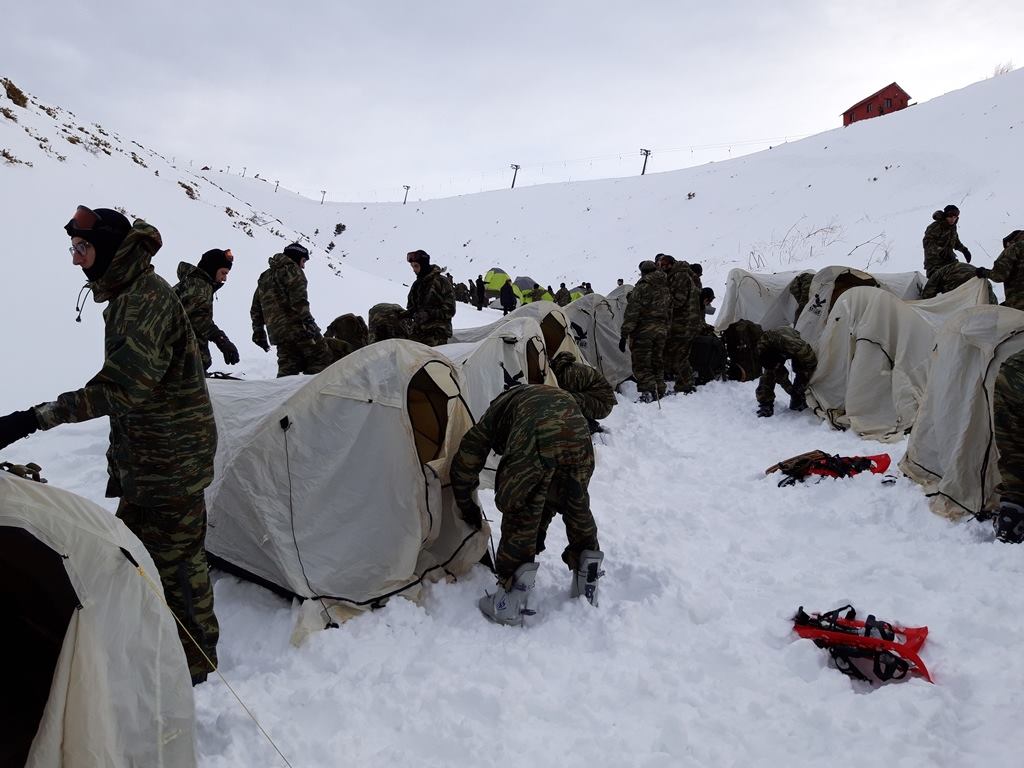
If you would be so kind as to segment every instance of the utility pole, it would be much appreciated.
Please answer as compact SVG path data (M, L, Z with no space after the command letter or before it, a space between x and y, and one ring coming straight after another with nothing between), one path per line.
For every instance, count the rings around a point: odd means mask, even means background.
M228 164L226 173L230 174L230 165L229 166Z
M640 175L644 175L646 170L647 160L651 154L651 150L641 148L640 152L644 158L642 170Z
M247 167L243 167L242 177L245 177L247 169Z
M326 190L321 190L322 197L321 201L321 205L323 205L325 196L326 194Z
M275 181L275 188L274 192L276 193L278 189L279 184L279 180L277 181Z
M514 171L513 179L511 185L511 189L514 189L517 175L518 171L521 166L517 164L511 164L510 168L511 167Z
M405 193L403 201L403 205L405 205L406 204L410 187L409 185L403 185L403 190L404 188Z

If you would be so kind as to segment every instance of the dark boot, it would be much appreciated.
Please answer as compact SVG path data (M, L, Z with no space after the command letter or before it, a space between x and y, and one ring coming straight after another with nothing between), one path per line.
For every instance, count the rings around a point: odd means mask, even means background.
M1004 543L1024 543L1024 507L1004 500L1000 504L993 521L996 538Z
M773 416L774 412L774 405L771 403L763 403L758 405L757 414L758 417L769 417Z

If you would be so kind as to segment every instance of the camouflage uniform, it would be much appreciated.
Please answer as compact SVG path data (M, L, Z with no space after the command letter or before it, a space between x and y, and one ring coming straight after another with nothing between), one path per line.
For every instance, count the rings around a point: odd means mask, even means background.
M560 306L565 306L572 302L571 295L567 288L562 287L554 294L554 301Z
M797 330L787 327L783 327L764 332L757 343L757 357L764 366L756 392L757 402L762 405L774 405L776 384L780 384L787 393L794 397L803 397L807 385L816 370L817 358L811 346L801 338ZM787 359L791 360L795 379L791 385L785 365Z
M368 312L368 342L373 343L389 339L400 339L409 338L402 323L402 318L406 311L400 305L391 303L380 303L371 307Z
M204 550L206 519L203 491L212 480L217 431L195 335L172 288L154 272L150 261L162 244L158 230L137 219L104 274L92 283L95 302L109 302L105 310L105 359L102 369L81 389L60 395L56 401L35 406L36 417L41 429L106 416L110 418L107 497L121 497L118 514L146 547L158 568L168 605L215 663L219 632ZM193 677L208 672L210 666L178 627Z
M956 224L951 224L947 221L943 211L937 211L933 213L933 223L927 227L923 239L925 277L930 280L935 273L940 269L956 262L954 250L969 254L968 250L959 239Z
M993 428L998 457L998 468L1001 480L997 490L1002 500L1024 506L1024 351L1011 356L1002 365L995 380L993 405Z
M631 350L632 368L639 392L662 396L666 388L664 380L662 357L672 317L671 298L666 275L655 269L642 275L633 290L629 293L620 334L624 338L632 337Z
M533 302L542 301L545 299L546 291L544 288L537 287L532 289L530 293L530 301Z
M1005 297L1004 305L1019 310L1024 310L1024 238L1007 246L996 260L988 275L990 280L1004 283Z
M447 343L452 334L452 319L456 312L454 296L451 283L438 266L432 265L421 270L413 284L408 295L407 308L407 316L411 317L413 324L409 337L413 340L431 346L439 346Z
M269 259L269 268L260 275L250 310L254 343L262 347L269 343L277 346L278 377L297 374L316 374L331 364L333 357L310 311L307 290L307 280L304 272L293 259L280 252Z
M704 324L704 311L696 278L685 261L676 261L670 268L667 273L672 302L672 323L667 336L664 354L665 370L675 374L675 392L688 392L694 389L693 371L690 362L690 346Z
M812 273L802 273L792 280L788 288L789 292L797 302L798 306L793 322L796 323L809 300L809 289L814 276Z
M577 570L579 554L585 550L599 550L596 524L590 509L588 486L594 467L594 452L587 424L572 396L557 388L544 385L524 385L515 387L496 397L478 423L465 434L452 464L450 474L453 494L460 510L473 505L472 495L491 449L502 456L495 479L495 503L503 515L501 538L494 565L500 581L509 583L520 564L533 562L536 555L543 550L548 526L556 513L562 514L569 543L561 557L571 570Z
M922 290L922 299L928 299L953 290L963 284L977 276L977 269L971 265L960 262L954 262L935 271Z
M208 342L213 341L221 350L224 342L230 343L226 334L215 323L213 317L213 307L214 295L221 285L216 283L205 270L186 262L180 262L177 271L178 283L173 287L194 330L205 371L211 367L212 361Z
M599 371L576 361L571 352L561 352L551 362L552 369L557 378L560 388L572 394L588 422L600 420L608 416L617 402L612 387Z

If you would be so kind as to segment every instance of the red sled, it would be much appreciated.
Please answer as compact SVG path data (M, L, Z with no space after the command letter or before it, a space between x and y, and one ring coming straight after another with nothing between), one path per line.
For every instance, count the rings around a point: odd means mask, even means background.
M780 487L801 482L811 475L837 478L853 476L865 471L875 474L884 474L891 466L891 457L885 453L876 455L847 457L829 454L823 451L815 450L782 461L765 470L765 475L779 470L786 476L779 483Z
M878 620L871 614L863 621L857 620L855 611L850 604L823 614L808 614L800 607L794 619L794 629L800 637L812 640L819 647L828 649L841 672L855 678L872 682L853 662L854 658L872 660L875 676L882 681L903 679L909 671L917 673L929 682L934 682L920 657L919 652L928 635L928 627L903 627Z

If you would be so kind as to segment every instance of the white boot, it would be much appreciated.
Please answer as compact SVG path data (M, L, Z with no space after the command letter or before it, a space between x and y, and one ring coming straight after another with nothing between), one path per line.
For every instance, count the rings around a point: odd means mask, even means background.
M574 572L570 595L573 599L584 595L594 608L598 606L598 580L605 572L599 569L603 561L604 553L598 550L585 550L580 553L579 560L579 569Z
M495 593L486 595L480 599L478 605L485 617L496 623L512 626L522 626L524 616L536 614L529 606L529 600L534 589L538 563L527 563L520 566L515 572L511 588L507 590L500 586Z

